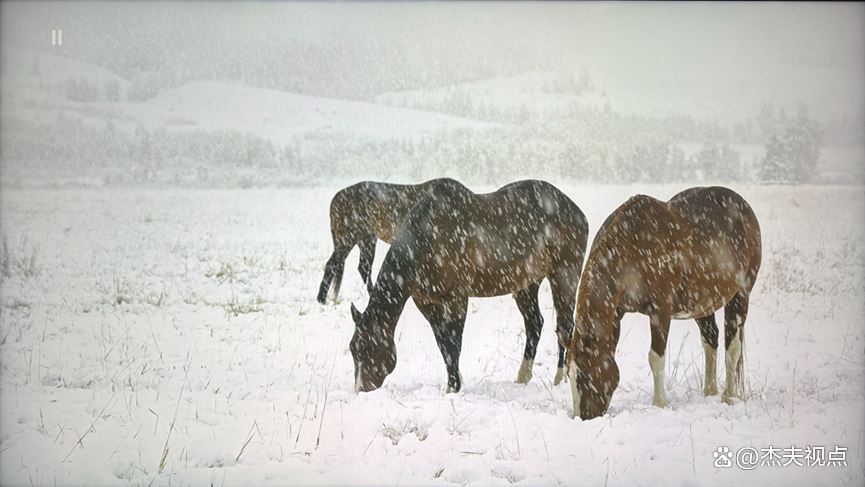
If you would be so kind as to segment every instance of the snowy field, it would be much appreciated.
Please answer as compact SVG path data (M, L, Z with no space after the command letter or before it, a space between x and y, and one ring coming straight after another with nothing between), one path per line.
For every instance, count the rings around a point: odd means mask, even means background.
M340 304L321 306L314 301L324 263L331 251L327 208L334 189L203 191L0 191L0 231L3 237L2 307L0 311L0 482L4 485L256 485L260 484L473 485L764 485L861 485L865 479L865 373L863 329L865 280L865 193L862 186L736 186L753 206L763 229L763 265L751 302L746 331L747 400L730 406L701 395L703 355L695 322L674 321L667 356L668 409L651 407L648 318L627 314L617 355L623 377L606 416L587 422L571 419L570 390L551 383L555 370L554 320L548 284L540 290L545 323L531 384L513 384L524 346L523 322L511 298L471 299L461 360L464 388L459 394L444 395L445 369L429 327L410 303L397 328L398 365L381 390L358 395L353 392L353 363L347 346L353 330L349 301L364 309L367 297L356 272L357 250L348 260ZM712 454L718 446L767 448L816 445L847 447L847 467L758 467L751 471L714 468ZM587 213L592 233L615 207L637 191L667 200L683 186L564 186L564 190ZM387 248L379 244L376 267Z

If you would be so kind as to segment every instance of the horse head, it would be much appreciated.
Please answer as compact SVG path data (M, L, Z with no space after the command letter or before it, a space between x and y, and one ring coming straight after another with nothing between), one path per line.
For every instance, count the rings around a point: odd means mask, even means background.
M355 369L355 392L369 392L379 388L383 383L385 378L394 370L396 363L396 351L393 336L386 333L386 328L380 321L373 309L367 308L366 312L359 312L352 302L351 309L352 317L355 323L355 331L350 343L350 350L353 358Z
M569 348L567 372L572 391L574 414L584 420L590 419L603 415L608 408L613 394L618 385L620 376L615 357L615 341L613 336L599 336L595 330L611 330L616 324L611 322L607 324L593 323L588 326L576 325Z

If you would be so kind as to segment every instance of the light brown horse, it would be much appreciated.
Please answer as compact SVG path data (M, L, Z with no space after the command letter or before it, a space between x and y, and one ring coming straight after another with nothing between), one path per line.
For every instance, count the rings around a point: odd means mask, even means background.
M564 344L568 342L573 326L576 292L587 242L588 227L584 215L574 202L551 184L541 181L528 180L513 183L487 194L475 194L454 180L440 184L413 208L386 255L366 310L362 313L351 307L356 327L349 346L355 365L355 381L357 391L369 391L379 387L396 366L395 327L407 301L410 297L430 324L447 369L448 392L458 392L461 387L459 360L468 299L513 294L526 320L527 342L521 374L528 368L529 378L534 354L528 356L530 346L536 346L542 324L537 298L539 283L546 278L550 282L557 321L557 333L560 343L556 384L562 378L564 365Z
M371 274L375 253L377 238L389 243L393 241L399 228L414 205L440 183L454 180L444 178L430 180L423 183L413 185L395 184L367 181L357 183L340 190L332 199L330 207L330 220L333 245L334 249L326 265L317 298L319 303L324 304L332 287L335 302L338 297L346 258L354 247L358 246L360 250L358 270L369 291L373 288Z
M638 312L649 316L651 329L650 365L654 381L654 404L662 407L667 404L664 388L664 358L671 319L695 319L700 329L706 361L704 395L717 395L716 366L718 331L713 312L724 306L726 361L726 383L722 398L727 402L742 394L743 360L742 343L750 293L758 273L761 260L761 241L759 225L752 209L741 196L729 189L720 187L702 187L684 190L666 203L641 194L632 197L609 216L595 238L582 276L577 303L576 325L568 351L568 374L574 402L574 415L587 420L604 414L620 379L615 354L620 332L620 321L625 312Z

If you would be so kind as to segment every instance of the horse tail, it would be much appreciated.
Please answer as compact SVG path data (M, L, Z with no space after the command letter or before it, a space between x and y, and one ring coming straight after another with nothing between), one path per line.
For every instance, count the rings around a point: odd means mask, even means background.
M334 248L332 253L325 266L324 274L321 281L317 298L318 303L325 304L331 289L334 289L334 301L337 300L341 284L344 268L345 261L353 246L339 245L337 238L334 238Z
M746 350L744 336L744 326L740 330L739 337L741 349L737 364L736 385L741 394L743 401L746 397L744 372L745 368L745 360Z
M333 251L325 267L324 275L321 282L317 299L319 303L324 304L331 289L334 288L334 301L337 298L341 284L345 260L355 244L350 238L350 229L353 219L351 204L351 192L355 191L355 185L341 190L332 198L330 206L330 223L333 246Z
M760 225L755 213L749 203L739 195L739 205L740 211L743 216L746 234L746 238L749 242L751 251L750 261L748 265L746 293L749 295L758 275L762 259L762 242ZM741 327L739 335L741 350L737 365L736 385L741 393L743 400L746 396L745 385L745 365L746 359L745 330L744 321Z

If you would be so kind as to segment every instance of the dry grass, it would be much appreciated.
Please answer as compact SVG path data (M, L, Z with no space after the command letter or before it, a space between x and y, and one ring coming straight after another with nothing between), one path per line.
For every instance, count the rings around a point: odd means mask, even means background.
M0 242L0 273L5 278L9 278L15 276L19 276L25 279L29 279L38 276L41 272L41 267L39 261L39 246L30 243L26 235L20 237L17 247L9 247L7 236L3 236Z

